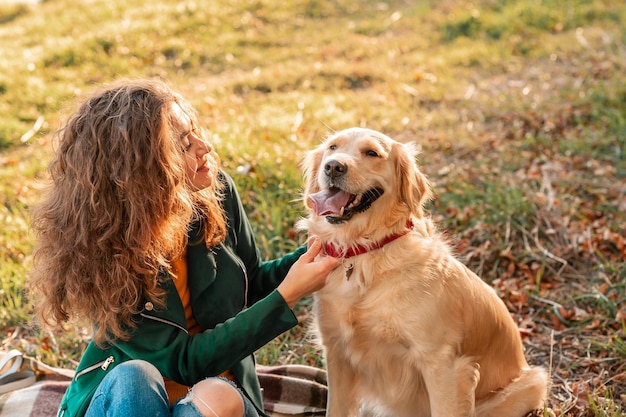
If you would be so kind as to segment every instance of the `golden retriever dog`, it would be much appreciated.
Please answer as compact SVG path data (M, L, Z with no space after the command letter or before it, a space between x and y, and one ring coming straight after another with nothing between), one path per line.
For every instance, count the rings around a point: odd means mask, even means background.
M361 128L351 128L332 135L304 158L305 183L304 196L309 215L299 222L299 228L322 239L327 254L343 259L342 265L329 275L326 286L315 294L315 313L327 364L329 393L327 417L383 416L406 417L447 417L468 416L519 417L542 406L548 390L548 375L542 367L529 367L525 359L519 331L507 309L494 290L456 259L425 213L423 205L431 196L430 184L415 162L416 154L413 145L400 143L379 132Z

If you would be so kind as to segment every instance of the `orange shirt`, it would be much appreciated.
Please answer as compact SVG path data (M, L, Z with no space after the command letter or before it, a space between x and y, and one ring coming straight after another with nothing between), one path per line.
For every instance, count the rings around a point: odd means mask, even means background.
M187 271L186 256L186 252L177 259L172 262L173 272L177 275L174 279L174 283L184 308L187 328L190 335L200 333L202 329L194 317L191 305ZM165 388L171 405L175 404L178 399L186 395L190 387L178 383L165 377ZM228 370L219 375L220 376L227 378L236 383L236 379L232 371Z
M190 335L200 333L202 329L196 321L191 307L190 296L187 273L187 267L185 253L183 253L182 257L177 259L172 262L174 273L178 276L173 280L182 302L185 313L186 323Z
M188 283L186 257L184 252L181 257L172 262L173 270L177 277L173 279L178 293L182 302L185 313L186 323L189 334L192 335L201 332L201 328L194 318L190 300L190 295ZM180 398L187 394L189 387L178 383L172 380L165 378L165 386L171 406Z

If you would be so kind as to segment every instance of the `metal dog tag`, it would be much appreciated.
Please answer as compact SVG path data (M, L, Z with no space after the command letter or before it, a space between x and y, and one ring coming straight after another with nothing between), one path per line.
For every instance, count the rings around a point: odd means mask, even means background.
M349 280L351 275L353 271L353 268L354 266L352 262L348 262L344 257L342 260L342 264L345 270L346 278L346 280Z

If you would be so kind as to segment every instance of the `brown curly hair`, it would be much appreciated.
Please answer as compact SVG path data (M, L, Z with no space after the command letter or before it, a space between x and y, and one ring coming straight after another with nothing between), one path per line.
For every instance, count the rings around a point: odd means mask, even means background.
M58 329L73 318L85 319L95 326L94 340L100 345L126 339L136 326L134 319L144 301L151 301L157 306L164 306L164 291L157 282L169 276L170 261L182 254L190 224L197 220L202 221L205 242L210 247L222 241L226 232L226 221L221 205L222 181L215 180L207 190L195 191L187 182L180 133L173 130L171 105L176 102L193 121L198 119L192 106L164 82L157 80L122 80L93 94L72 114L64 127L57 132L58 148L49 168L52 183L43 201L32 210L32 225L39 239L34 254L34 268L30 277L30 291L37 318L43 323Z

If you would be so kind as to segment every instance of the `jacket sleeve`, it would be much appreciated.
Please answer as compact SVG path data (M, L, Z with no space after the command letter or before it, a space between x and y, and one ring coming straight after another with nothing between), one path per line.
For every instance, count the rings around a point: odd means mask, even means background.
M214 376L230 368L279 335L297 324L297 320L280 294L276 291L270 293L267 297L214 328L192 336L187 333L185 326L172 320L172 316L184 320L184 314L181 303L175 291L168 291L167 311L162 313L145 310L141 315L141 322L129 341L115 343L129 358L146 360L154 364L164 376L186 385L191 385L206 377Z
M280 258L267 261L263 260L254 238L254 232L248 219L232 178L226 176L228 192L230 197L227 209L231 230L236 238L236 246L237 254L245 264L250 284L248 297L249 306L263 298L277 287L285 277L292 266L306 250L306 246L301 246L294 251Z

